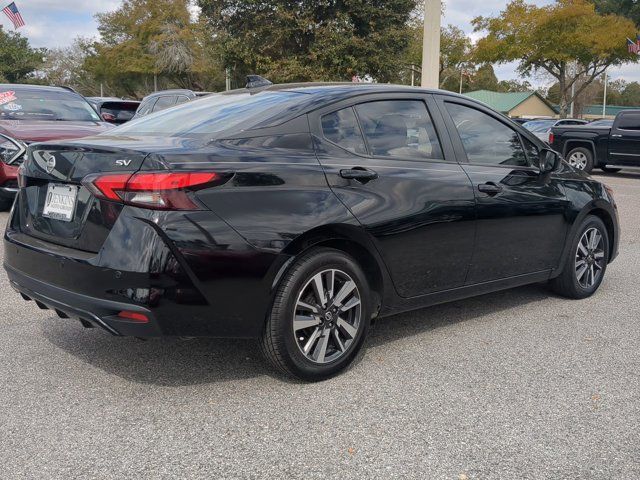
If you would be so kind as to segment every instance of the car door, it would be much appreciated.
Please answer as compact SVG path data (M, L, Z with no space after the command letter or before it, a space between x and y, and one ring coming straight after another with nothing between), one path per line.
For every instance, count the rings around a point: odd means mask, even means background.
M463 166L473 184L477 207L477 220L476 241L467 284L476 284L515 276L548 271L558 265L568 226L566 216L568 204L561 182L552 174L541 174L539 170L538 148L526 135L520 133L498 114L478 104L451 97L438 96L438 101L448 126L459 159L465 162Z
M374 237L376 245L388 268L398 293L405 298L463 286L471 258L475 225L474 196L469 179L457 162L447 135L442 135L444 125L431 95L366 95L309 114L318 158L324 169L330 186L366 230Z
M612 127L609 139L609 163L617 165L628 165L635 166L640 165L640 111L634 111L632 112L622 112L616 118Z

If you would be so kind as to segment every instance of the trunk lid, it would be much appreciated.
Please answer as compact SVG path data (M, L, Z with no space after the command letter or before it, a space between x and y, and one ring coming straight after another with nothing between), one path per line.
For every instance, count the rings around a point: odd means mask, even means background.
M111 148L101 145L84 145L78 142L67 144L35 144L29 148L27 161L20 167L24 185L19 192L16 213L19 217L19 228L23 233L49 242L84 251L98 252L124 206L115 203L97 200L80 182L89 174L108 172L134 172L140 169L147 153L125 148ZM45 203L49 210L45 212Z

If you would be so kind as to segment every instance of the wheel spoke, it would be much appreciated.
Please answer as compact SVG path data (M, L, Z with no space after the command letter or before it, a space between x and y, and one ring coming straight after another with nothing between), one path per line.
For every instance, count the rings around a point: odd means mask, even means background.
M596 230L594 229L591 236L591 241L590 246L592 250L596 249L600 241L601 237L600 233Z
M590 267L590 279L588 285L591 286L595 283L595 271L593 263Z
M313 282L312 282L314 293L319 304L323 307L326 305L326 300L327 300L322 277L322 273L317 273L313 278Z
M353 339L356 336L357 332L357 328L353 326L343 319L342 318L338 318L337 325L348 335Z
M583 243L585 239L584 236L579 243L578 245L578 249L581 254L585 256L589 255L588 254L588 251L584 244Z
M577 268L576 276L578 281L580 282L584 276L588 269L588 265L584 264L583 266L578 269Z
M340 290L336 295L332 303L337 306L341 306L343 301L356 287L355 283L350 280L344 284Z
M596 251L594 254L594 258L597 259L603 259L604 257L604 251Z
M308 328L319 325L321 322L317 317L309 316L305 316L297 315L294 319L294 331L296 332L300 330Z
M336 344L336 345L341 352L345 352L345 347L340 337L337 329L334 329L332 332L333 337Z
M342 312L345 312L355 307L360 304L360 299L354 296L341 308Z
M324 362L330 334L329 331L325 330L319 340L315 348L312 356L313 360L320 363Z
M314 306L302 301L298 301L297 303L297 307L302 308L300 309L308 310L314 313L319 313L318 308Z
M335 275L335 270L330 270L329 275L328 273L327 285L328 299L332 299L334 295Z
M576 261L576 269L580 268L581 266L586 264L586 261L582 259Z
M308 355L311 350L311 349L316 341L320 335L322 331L320 328L316 328L316 329L307 341L303 349L304 353Z

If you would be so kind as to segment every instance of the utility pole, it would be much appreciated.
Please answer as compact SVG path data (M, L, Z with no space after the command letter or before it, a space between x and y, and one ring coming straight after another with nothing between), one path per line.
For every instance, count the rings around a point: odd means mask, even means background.
M231 82L230 67L227 67L225 70L225 87L226 91L232 90L231 89Z
M604 94L603 99L602 118L606 118L607 95L608 79L608 77L607 72L605 69L604 76Z
M424 25L422 65L422 74L421 83L422 87L435 89L439 88L440 37L441 21L441 0L425 0Z

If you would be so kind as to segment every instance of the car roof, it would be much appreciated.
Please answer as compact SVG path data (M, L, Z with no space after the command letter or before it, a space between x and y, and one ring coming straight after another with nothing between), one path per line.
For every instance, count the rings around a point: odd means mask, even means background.
M0 90L13 89L19 89L25 91L25 90L38 91L66 92L71 93L78 95L80 94L69 88L53 86L49 86L29 84L14 84L4 83L0 85Z

